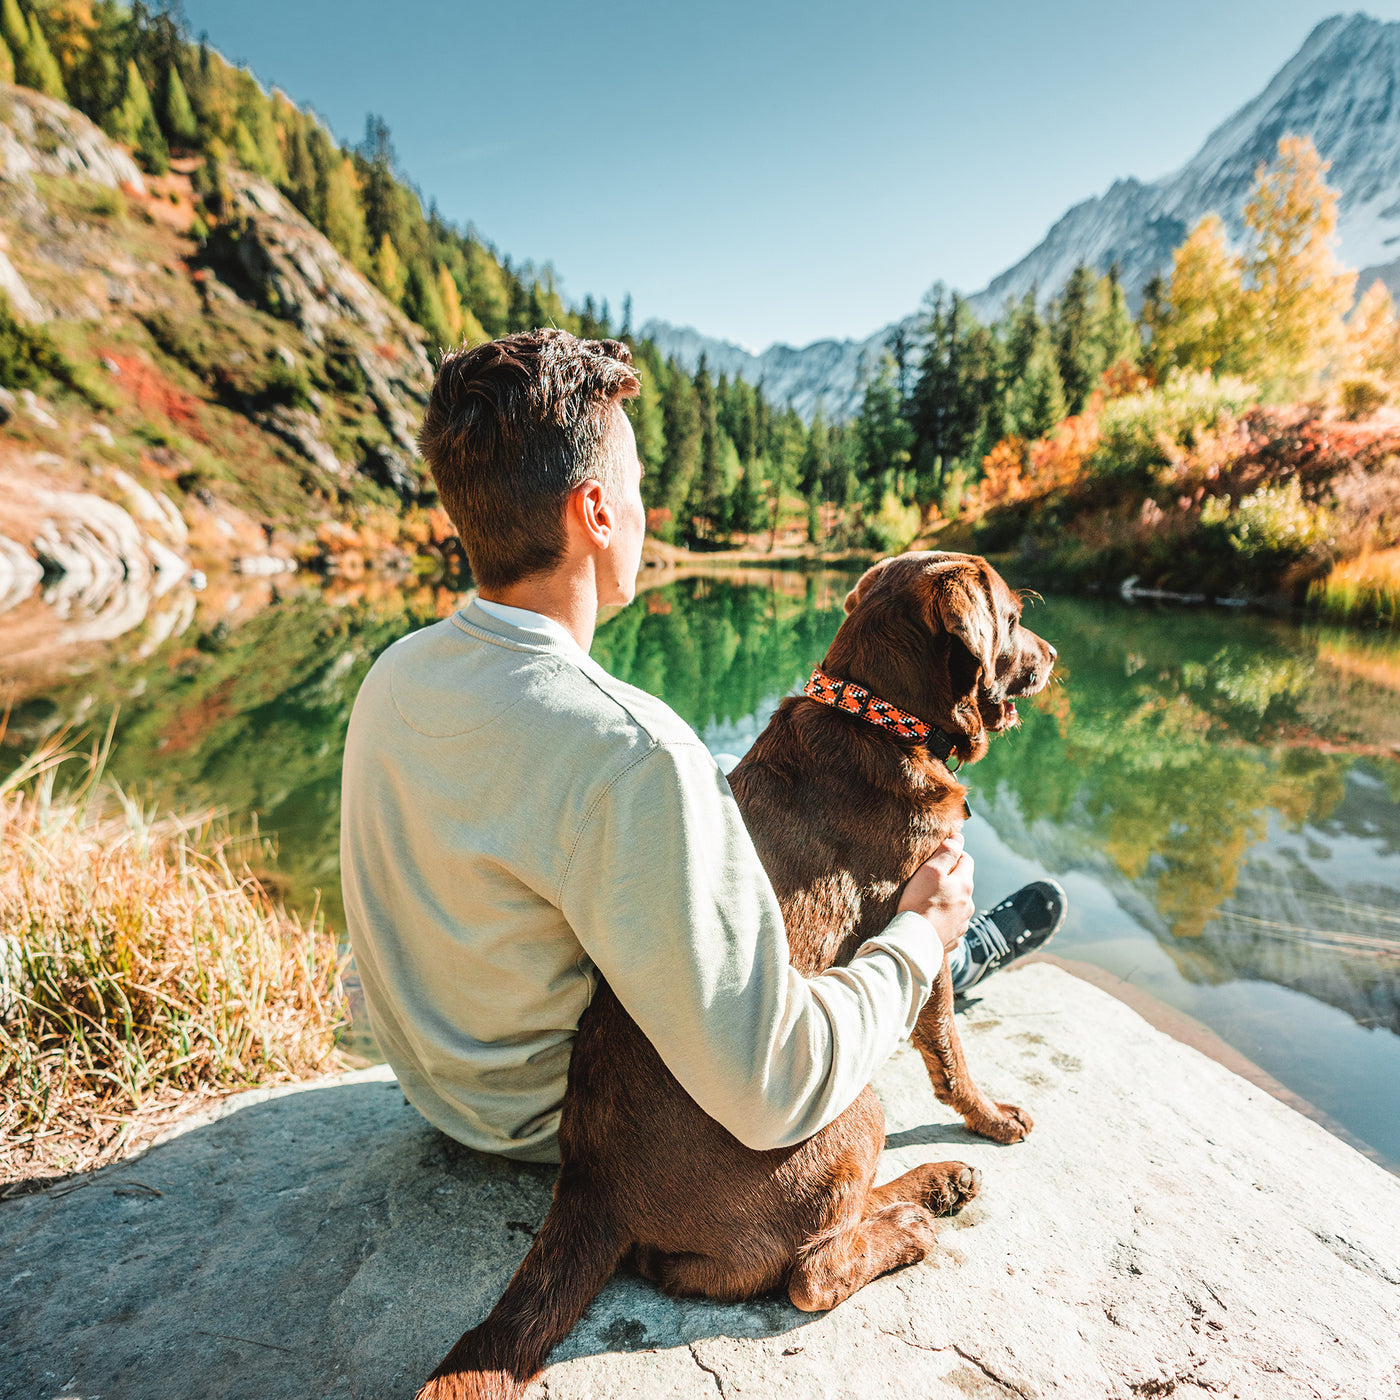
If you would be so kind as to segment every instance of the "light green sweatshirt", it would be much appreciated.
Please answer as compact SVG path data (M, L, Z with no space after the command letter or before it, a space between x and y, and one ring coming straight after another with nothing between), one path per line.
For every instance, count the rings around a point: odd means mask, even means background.
M559 629L524 630L472 603L450 618L407 637L386 650L363 683L350 722L343 768L342 879L349 933L373 1031L409 1100L443 1132L472 1147L526 1160L558 1161L557 1126L572 1038L601 974L680 1083L702 1108L748 1146L763 1149L796 1144L842 1113L913 1025L941 964L943 950L928 921L902 913L846 965L807 980L791 967L781 912L724 777L695 733L661 701L610 676Z

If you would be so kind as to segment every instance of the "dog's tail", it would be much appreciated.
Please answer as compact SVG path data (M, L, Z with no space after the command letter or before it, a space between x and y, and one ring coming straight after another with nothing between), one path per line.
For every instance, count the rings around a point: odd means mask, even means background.
M542 1227L499 1302L483 1323L464 1334L421 1390L415 1400L516 1400L540 1371L550 1350L567 1334L614 1271L629 1245L627 1235L615 1226L595 1193L566 1188L562 1181Z

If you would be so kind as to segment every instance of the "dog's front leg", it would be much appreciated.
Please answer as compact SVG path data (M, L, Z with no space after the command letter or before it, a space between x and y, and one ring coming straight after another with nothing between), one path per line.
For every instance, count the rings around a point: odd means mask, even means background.
M953 994L951 973L946 958L931 994L918 1018L912 1038L924 1061L936 1097L962 1115L969 1130L1002 1143L1013 1143L1022 1140L1034 1125L1030 1116L1015 1105L994 1102L985 1096L974 1083L968 1069L953 1015Z

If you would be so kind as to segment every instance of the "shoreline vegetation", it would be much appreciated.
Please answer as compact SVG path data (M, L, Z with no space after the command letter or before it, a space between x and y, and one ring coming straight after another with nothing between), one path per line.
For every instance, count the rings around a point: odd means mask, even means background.
M0 1199L132 1155L198 1102L250 1088L304 1079L346 1067L337 1043L346 1021L345 958L319 915L300 919L271 895L249 865L268 852L256 833L240 836L210 813L161 816L133 801L104 776L101 745L83 757L59 742L46 745L0 782L0 1184ZM82 773L65 789L59 777L73 763Z

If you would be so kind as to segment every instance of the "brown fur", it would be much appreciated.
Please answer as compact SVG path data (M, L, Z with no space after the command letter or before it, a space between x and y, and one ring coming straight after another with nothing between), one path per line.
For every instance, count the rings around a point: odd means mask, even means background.
M693 1103L604 982L578 1026L560 1127L561 1169L547 1220L502 1298L485 1322L463 1336L419 1395L421 1400L503 1400L519 1396L619 1263L629 1257L640 1273L670 1293L740 1301L785 1285L793 1304L807 1311L830 1309L882 1272L922 1259L934 1244L934 1217L955 1211L978 1191L979 1175L961 1162L928 1163L877 1189L872 1185L884 1138L884 1113L869 1087L831 1124L796 1147L766 1152L749 1150ZM899 743L866 722L800 696L786 699L729 781L783 909L793 965L810 977L843 962L893 918L904 884L939 844L962 826L964 790L926 747ZM967 763L986 753L987 731L1005 726L1007 699L1039 690L1048 680L1055 650L1019 625L1020 601L986 562L973 556L923 553L882 561L866 573L845 601L848 615L821 666L957 736L957 754ZM938 1099L956 1109L971 1130L1005 1144L1024 1138L1032 1122L1021 1109L989 1100L971 1081L953 1020L951 980L946 962L913 1033Z

